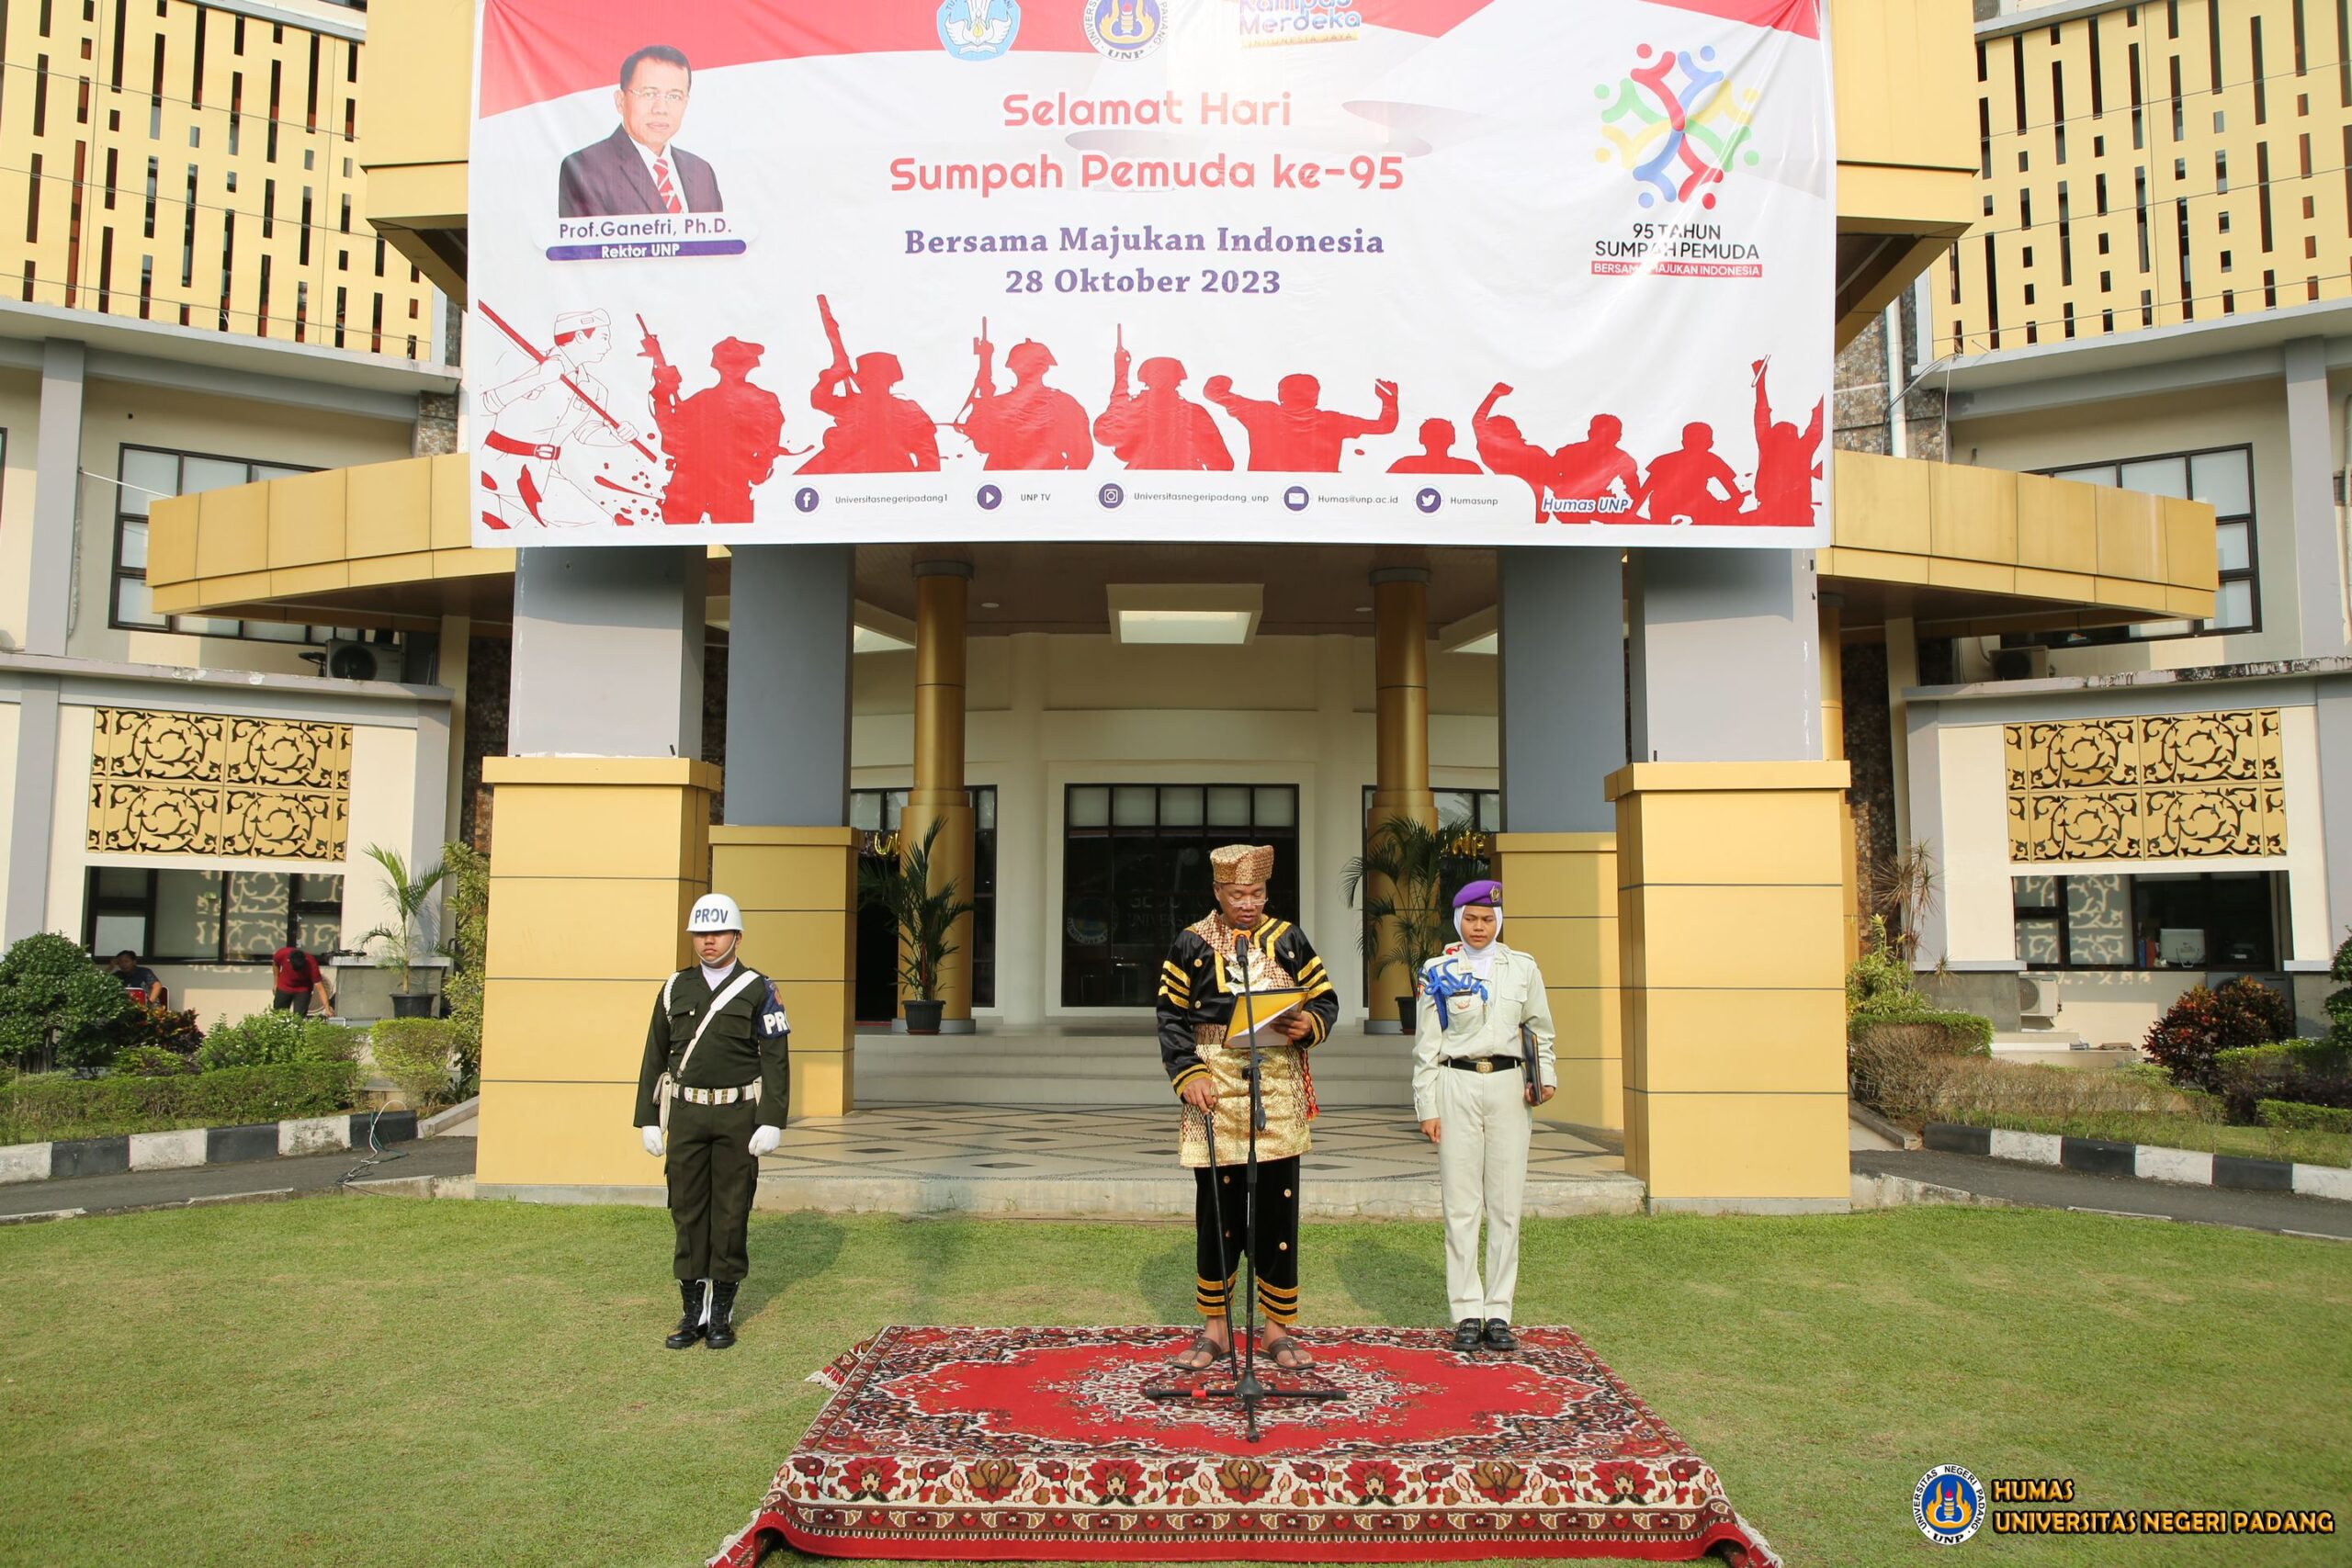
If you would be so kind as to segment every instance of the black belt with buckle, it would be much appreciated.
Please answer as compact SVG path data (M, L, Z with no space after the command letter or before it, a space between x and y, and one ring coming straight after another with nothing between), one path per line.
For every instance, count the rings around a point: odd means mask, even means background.
M1455 1069L1483 1073L1522 1069L1523 1063L1521 1057L1505 1055L1446 1058L1443 1065Z

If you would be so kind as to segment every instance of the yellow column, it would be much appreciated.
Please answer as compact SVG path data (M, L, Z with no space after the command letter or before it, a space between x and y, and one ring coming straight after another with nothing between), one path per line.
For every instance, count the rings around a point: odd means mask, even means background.
M1430 574L1420 568L1382 568L1371 572L1375 618L1375 776L1374 795L1366 818L1367 835L1383 823L1401 816L1434 829L1439 819L1429 774L1429 726L1427 592ZM1414 978L1399 964L1377 964L1367 976L1369 1021L1395 1025L1398 1021L1397 998L1411 992ZM1395 891L1385 879L1367 878L1363 897L1391 898ZM1385 922L1381 941L1385 952L1395 939Z
M1543 971L1556 1033L1555 1056L1559 1092L1535 1113L1540 1120L1612 1129L1624 1125L1616 835L1594 832L1504 833L1495 839L1495 875L1504 884L1505 939L1511 947L1533 956Z
M1822 731L1825 761L1847 761L1844 736L1844 704L1842 683L1842 596L1826 592L1820 595L1818 613L1820 647ZM1849 965L1860 956L1859 854L1851 800L1841 800L1840 853L1843 898L1844 953Z
M735 897L744 915L745 960L775 980L790 1021L791 1112L794 1118L844 1115L854 1110L856 831L845 827L745 827L710 829L713 888Z
M902 845L918 847L934 821L944 824L932 852L933 888L954 879L960 898L970 899L975 883L974 818L965 781L967 601L971 568L966 561L935 560L917 562L916 667L912 786L899 823ZM968 914L954 926L950 940L955 949L942 964L937 990L947 1029L967 1032L971 1026L972 921Z
M1607 790L1617 807L1627 1170L1645 1182L1652 1210L1791 1212L1843 1211L1849 1204L1839 836L1846 763L1635 763L1610 776Z
M709 888L709 813L719 769L692 759L497 757L485 759L485 780L495 788L477 1182L483 1192L559 1187L662 1189L662 1165L643 1153L632 1115L647 1028L659 984L690 960L684 925L694 901Z

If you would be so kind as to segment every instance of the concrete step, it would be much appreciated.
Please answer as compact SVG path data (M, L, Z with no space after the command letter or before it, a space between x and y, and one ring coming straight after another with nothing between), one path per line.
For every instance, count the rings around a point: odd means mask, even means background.
M1023 1103L1065 1106L1159 1105L1170 1093L1154 1037L1136 1032L1115 1034L989 1034L924 1036L862 1034L856 1043L855 1070L858 1099L866 1103L996 1103L1016 1099ZM1341 1033L1314 1049L1312 1059L1317 1100L1334 1106L1391 1108L1410 1105L1409 1051L1398 1037Z

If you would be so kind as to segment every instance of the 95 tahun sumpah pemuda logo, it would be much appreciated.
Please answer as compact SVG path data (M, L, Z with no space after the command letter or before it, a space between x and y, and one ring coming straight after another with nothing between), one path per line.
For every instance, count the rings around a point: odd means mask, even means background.
M1984 1519L1984 1491L1975 1476L1962 1466L1945 1464L1928 1471L1914 1489L1914 1521L1923 1535L1932 1543L1939 1545L1961 1544L1975 1534Z
M1701 208L1713 209L1716 200L1714 189L1735 167L1754 166L1758 154L1746 146L1760 95L1736 87L1726 70L1714 69L1715 49L1660 51L1645 43L1635 50L1641 63L1614 84L1596 84L1594 96L1604 103L1600 130L1606 144L1595 150L1598 163L1619 162L1643 188L1638 197L1641 206L1689 203L1695 195Z

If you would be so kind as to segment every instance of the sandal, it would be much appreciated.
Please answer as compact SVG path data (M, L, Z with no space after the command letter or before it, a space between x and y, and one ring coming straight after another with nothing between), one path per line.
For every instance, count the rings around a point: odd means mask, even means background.
M1204 1371L1216 1366L1227 1356L1228 1351L1218 1347L1205 1332L1196 1332L1188 1344L1170 1362L1177 1371L1190 1372ZM1193 1357L1204 1354L1206 1359L1193 1360Z
M1311 1359L1294 1334L1286 1333L1280 1336L1261 1339L1261 1352L1272 1360L1279 1371L1303 1371L1312 1364Z

